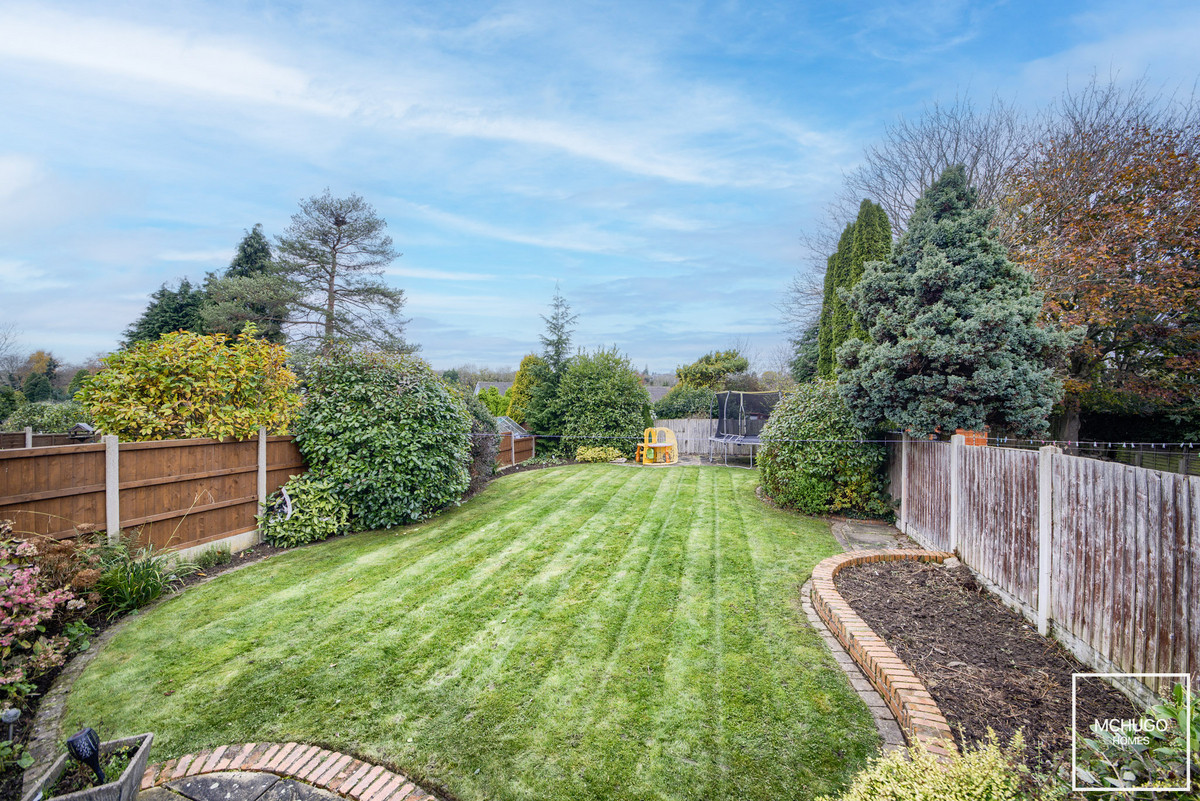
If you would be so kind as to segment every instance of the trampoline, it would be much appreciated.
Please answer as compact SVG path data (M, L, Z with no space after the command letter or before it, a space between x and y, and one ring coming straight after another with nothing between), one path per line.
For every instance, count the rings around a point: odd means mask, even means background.
M724 391L716 393L712 406L718 422L716 431L709 441L709 461L713 462L715 445L722 445L724 463L728 464L728 450L730 446L750 446L750 464L753 468L755 448L761 445L760 435L763 427L782 396L781 391L758 392Z

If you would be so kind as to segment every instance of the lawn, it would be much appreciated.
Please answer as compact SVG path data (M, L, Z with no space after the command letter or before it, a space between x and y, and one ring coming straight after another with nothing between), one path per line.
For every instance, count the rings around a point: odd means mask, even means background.
M89 665L69 698L68 726L95 725L105 737L154 731L156 761L218 744L292 740L316 743L385 763L460 799L791 799L839 790L874 751L878 740L870 717L800 610L798 590L819 560L839 550L825 522L769 509L754 496L758 472L719 467L656 469L603 465L526 472L500 479L462 507L408 528L354 535L279 555L189 590L134 620Z

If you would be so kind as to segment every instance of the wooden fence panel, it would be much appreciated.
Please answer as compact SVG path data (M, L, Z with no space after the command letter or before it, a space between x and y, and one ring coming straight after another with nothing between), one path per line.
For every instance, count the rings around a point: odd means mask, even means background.
M950 444L925 440L910 440L908 453L907 506L907 527L932 549L945 550L949 548L950 490Z
M62 538L74 535L76 525L89 524L101 529L105 526L105 453L102 443L0 451L0 519L13 519L17 533L28 533Z
M962 445L960 462L959 549L961 557L983 575L1023 602L1035 608L1037 601L1038 539L1038 454L1033 452Z
M140 529L141 542L161 547L187 548L254 530L258 508L258 440L228 441L197 439L119 444L119 504L122 529ZM87 523L100 530L106 527L105 447L103 443L0 451L0 518L15 520L17 531L61 537L73 536L75 525ZM267 438L266 476L268 494L307 468L292 437L276 436Z
M188 547L252 530L257 509L257 440L222 442L205 438L141 443L122 443L120 447L120 508L122 529L141 529L141 540L157 547Z
M78 437L65 433L33 433L32 438L32 447L46 447L53 446L91 443L95 441L95 436ZM26 448L25 432L0 432L0 450Z
M506 467L521 463L533 457L535 452L535 437L531 436L523 437L517 437L514 442L512 434L507 432L502 434L498 447L497 459L501 465Z
M1124 671L1138 673L1186 673L1196 670L1200 643L1197 608L1200 603L1200 573L1197 569L1200 536L1196 526L1200 480L1192 477L1070 456L1057 456L1054 465L1055 499L1054 534L1052 543L1055 580L1051 612L1058 625Z
M307 467L293 436L268 436L267 441L267 490L268 496L282 486L293 476L300 475L307 471Z

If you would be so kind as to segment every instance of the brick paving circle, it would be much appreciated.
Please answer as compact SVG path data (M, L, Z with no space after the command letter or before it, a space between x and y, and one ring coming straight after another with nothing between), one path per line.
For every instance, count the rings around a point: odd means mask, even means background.
M287 743L251 743L223 746L188 755L150 766L143 775L141 786L143 792L186 778L233 771L268 774L299 781L316 788L358 801L438 801L437 796L419 786L406 776L344 754L315 746L291 742Z

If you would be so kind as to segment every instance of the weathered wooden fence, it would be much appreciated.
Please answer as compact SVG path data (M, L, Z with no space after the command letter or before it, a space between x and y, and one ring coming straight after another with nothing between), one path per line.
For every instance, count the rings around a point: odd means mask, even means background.
M519 464L535 455L535 437L531 436L514 438L512 434L507 432L501 435L498 447L497 459L502 466L511 466L515 464Z
M42 447L72 444L82 444L95 441L94 437L78 437L64 433L33 433L31 430L27 432L0 432L0 450L31 447Z
M117 443L114 437L99 443L0 451L0 518L14 519L16 531L61 538L73 536L77 525L86 524L101 530L140 529L141 541L160 547L187 548L254 531L259 502L290 478L306 469L292 437L262 435L257 440L223 441L200 439L139 443Z
M681 418L655 420L655 426L671 429L675 433L680 454L708 456L710 452L710 439L716 432L718 421L710 418ZM732 446L716 445L713 454L722 455L726 446L729 455L742 457L749 456L751 452L750 446Z
M893 473L899 460L900 528L927 547L954 551L977 575L1045 632L1053 634L1085 662L1102 671L1139 674L1200 674L1200 478L1062 454L1056 447L1046 447L1037 452L964 445L960 436L948 443L911 440L890 449ZM1167 678L1144 678L1143 683L1157 691L1173 681Z

